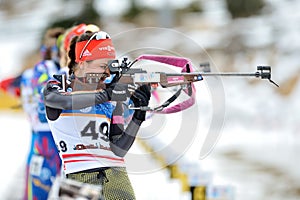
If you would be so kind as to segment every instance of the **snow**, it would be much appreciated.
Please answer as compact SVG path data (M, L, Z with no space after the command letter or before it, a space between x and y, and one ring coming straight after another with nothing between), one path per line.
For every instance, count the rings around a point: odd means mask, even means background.
M1 181L0 194L2 198L8 193L12 192L12 186L17 190L19 190L18 193L22 192L24 185L24 177L21 177L25 174L19 172L25 170L24 165L27 158L27 153L29 150L29 146L31 139L30 125L27 120L25 115L22 113L7 112L1 111L0 114L2 142L0 149L1 153ZM19 177L22 179L20 181L16 181L15 177ZM17 196L21 198L21 195Z

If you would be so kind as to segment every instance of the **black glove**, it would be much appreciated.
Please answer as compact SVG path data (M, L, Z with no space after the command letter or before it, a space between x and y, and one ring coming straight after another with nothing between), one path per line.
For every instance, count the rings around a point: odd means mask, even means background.
M133 102L135 107L139 107L148 106L151 95L150 90L151 89L150 85L142 85L136 90L135 91L131 97L131 99ZM139 110L135 110L133 117L141 121L145 121L146 111Z
M46 85L43 91L44 97L44 99L47 98L47 95L52 92L59 93L59 89L60 91L61 89L59 85L59 82L55 81L49 81ZM62 111L61 109L53 108L46 106L46 104L45 103L46 114L48 119L52 121L56 120L58 118Z
M116 76L112 79L111 83L107 84L106 85L106 90L109 96L109 100L114 101L126 101L128 96L129 97L134 92L136 88L135 85L131 84L126 84L117 82L119 81L119 80L118 76Z
M45 87L43 92L47 94L47 93L55 91L57 92L61 90L61 87L59 85L60 83L56 81L48 81Z
M126 101L128 96L129 97L130 97L132 92L135 90L135 86L130 84L116 83L111 83L106 85L106 90L109 96L109 100L114 101Z

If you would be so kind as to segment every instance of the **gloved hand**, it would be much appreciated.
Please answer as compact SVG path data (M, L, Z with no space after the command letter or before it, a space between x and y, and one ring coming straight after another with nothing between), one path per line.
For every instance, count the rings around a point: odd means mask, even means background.
M118 82L116 83L111 83L106 85L106 90L109 96L109 99L112 101L126 101L128 96L129 98L133 92L134 92L136 88L134 85L130 84L118 83Z
M142 85L136 90L135 91L131 97L131 99L133 102L135 107L137 107L148 106L151 95L150 90L151 89L150 85ZM133 117L141 121L145 121L146 111L139 110L135 110Z
M135 85L131 84L127 84L119 83L119 77L115 75L109 84L106 84L106 90L109 96L109 99L112 101L126 101L128 96L129 97L135 91L136 87Z
M46 104L46 99L49 98L51 99L52 98L47 96L52 94L50 93L60 93L61 87L59 86L59 82L55 81L49 81L43 89L43 98L45 102L44 102L43 106L45 106L47 118L52 121L56 120L59 116L61 114L62 110L60 109L49 107ZM41 121L41 118L40 119Z
M50 92L57 91L57 92L61 90L62 89L59 85L60 83L56 81L48 81L45 87L43 92L45 93L43 94Z

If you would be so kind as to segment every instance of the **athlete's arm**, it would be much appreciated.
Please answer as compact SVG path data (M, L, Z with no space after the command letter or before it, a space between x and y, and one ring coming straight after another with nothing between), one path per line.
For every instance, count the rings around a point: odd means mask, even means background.
M75 110L80 109L109 101L110 100L110 96L106 90L100 90L102 91L97 90L93 91L83 92L60 92L56 89L45 89L44 92L44 97L45 105L49 107L66 110Z
M122 109L121 111L117 104L115 111L113 113L112 122L110 126L110 132L109 136L110 142L110 148L117 156L124 157L127 153L135 140L138 131L143 121L145 121L146 111L135 110L132 119L124 131L124 125L120 120ZM150 87L145 85L140 87L139 89L135 91L131 98L134 103L136 107L144 106L148 106L151 94L150 91Z
M56 120L61 112L61 110L76 110L99 104L116 99L121 100L126 100L127 96L129 93L127 85L123 84L112 84L108 85L108 88L99 90L88 91L68 92L59 92L58 90L60 89L57 82L53 81L49 81L43 91L44 96L44 100L47 112L48 119L52 120Z

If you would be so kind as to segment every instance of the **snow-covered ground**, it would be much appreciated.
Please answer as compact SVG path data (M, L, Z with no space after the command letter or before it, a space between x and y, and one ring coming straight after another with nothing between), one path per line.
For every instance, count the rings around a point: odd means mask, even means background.
M6 193L14 194L14 191L17 189L19 194L16 194L19 199L22 197L19 193L23 190L24 184L24 179L22 171L26 170L25 169L25 163L27 158L27 154L29 149L29 145L31 140L30 127L24 114L17 113L5 112L1 111L0 115L1 125L2 141L1 150L1 175L2 179L1 182L0 193L1 197L4 197Z

